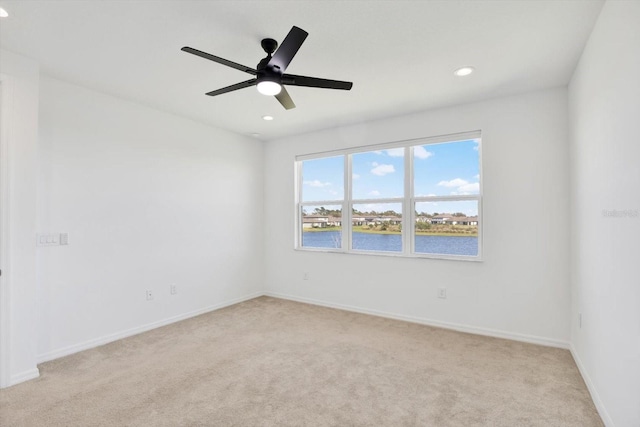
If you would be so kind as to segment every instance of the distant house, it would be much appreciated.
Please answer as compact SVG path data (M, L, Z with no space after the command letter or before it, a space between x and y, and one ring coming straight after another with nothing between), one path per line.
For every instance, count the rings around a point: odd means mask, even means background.
M453 217L445 219L445 224L454 225L478 225L478 218L476 217Z
M324 228L328 226L329 222L329 216L320 216L312 215L310 216L303 216L302 221L303 225L303 229L306 228Z
M478 224L478 217L476 216L474 217L468 217L460 218L460 220L458 223L458 224L463 225L473 225L477 226Z
M379 225L384 223L388 223L393 225L397 225L402 223L402 218L393 216L373 216L369 215L365 216L359 215L353 215L352 218L352 224L355 226L363 226L361 225L372 226Z
M352 225L357 226L361 226L365 224L366 222L366 218L363 216L354 216L356 215L352 216Z
M470 217L466 217L454 216L450 214L441 214L431 218L427 218L423 221L433 224L461 225L478 225L478 216Z
M377 217L376 220L377 224L388 223L392 225L397 225L402 223L402 218L397 217L393 216L384 216L380 217Z
M364 217L364 221L365 225L372 226L372 225L376 225L376 217L369 216L365 216L367 217Z
M332 226L338 227L341 226L342 222L342 218L340 217L329 217L328 220L327 225Z
M453 215L447 214L440 214L442 215L437 215L432 217L430 220L431 224L444 224L453 217Z
M446 219L445 219L444 223L448 225L458 225L466 218L464 217L451 217Z

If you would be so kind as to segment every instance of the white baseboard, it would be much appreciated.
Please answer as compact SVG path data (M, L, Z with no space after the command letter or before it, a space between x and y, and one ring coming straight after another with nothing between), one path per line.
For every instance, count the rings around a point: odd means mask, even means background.
M200 309L174 316L158 321L150 323L137 327L96 338L80 343L58 349L37 356L37 363L41 363L59 358L125 338L135 335L160 327L206 313L230 306L236 304L264 295L263 292L254 292L254 293Z
M570 351L581 375L582 375L584 381L591 396L595 406L606 427L614 427L614 423L604 405L590 377L577 353L577 352L572 342L570 345Z
M256 292L245 296L193 311L119 332L93 339L38 355L36 363L42 363L89 349L173 323L265 295L278 298L365 314L454 330L462 332L507 339L558 348L569 349L569 343L565 341L530 335L509 332L434 320L425 318L410 316L370 309L284 294L271 292Z
M454 330L462 332L507 339L558 348L569 349L590 393L596 407L603 421L607 427L614 427L613 422L597 392L572 343L560 340L530 335L441 321L386 312L291 295L272 292L256 292L245 296L179 315L116 333L93 339L77 344L52 351L38 356L38 364L89 349L173 323L236 304L262 296L267 296L332 308L431 326ZM39 377L39 370L35 368L10 377L10 386L35 378Z
M11 376L10 380L10 384L7 386L11 386L39 377L39 368L35 368L28 370Z
M454 323L440 321L424 318L404 315L369 309L353 306L328 302L319 300L278 293L270 292L265 292L263 295L284 299L348 311L371 315L420 324L454 330L462 332L507 339L558 348L569 349L569 343L565 341L531 335L521 334L498 330Z

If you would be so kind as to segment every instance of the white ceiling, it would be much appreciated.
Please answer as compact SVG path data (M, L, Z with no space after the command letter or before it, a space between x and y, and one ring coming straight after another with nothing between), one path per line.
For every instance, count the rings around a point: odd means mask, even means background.
M131 1L16 1L0 0L0 4L11 16L0 20L0 47L38 60L43 74L246 135L258 132L264 140L330 127L567 84L601 8L602 0L420 1L157 1L146 0ZM246 74L180 51L186 45L253 67L265 56L259 41L268 36L280 42L294 24L310 34L286 72L325 78L354 81L353 90L346 91L292 87L288 90L298 108L286 112L274 98L260 95L253 87L212 98L203 93L251 78ZM472 64L478 71L465 79L453 76L453 69ZM269 113L275 120L267 123L260 118Z

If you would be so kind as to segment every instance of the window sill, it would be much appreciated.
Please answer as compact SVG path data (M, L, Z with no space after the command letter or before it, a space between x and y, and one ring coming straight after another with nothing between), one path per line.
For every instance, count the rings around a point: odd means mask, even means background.
M440 254L422 254L418 253L412 254L408 254L394 252L370 251L354 251L356 250L349 251L326 248L311 248L295 247L294 251L317 253L329 253L355 255L377 256L412 259L429 259L453 261L480 262L484 261L481 256L463 256Z

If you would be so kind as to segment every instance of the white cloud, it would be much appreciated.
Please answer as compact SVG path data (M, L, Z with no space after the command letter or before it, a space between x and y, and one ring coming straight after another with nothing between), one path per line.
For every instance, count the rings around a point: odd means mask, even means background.
M455 179L448 181L441 181L437 184L438 186L451 187L458 187L470 184L466 180L459 178L455 178Z
M315 180L311 181L303 181L304 186L305 185L308 185L312 187L316 187L320 188L322 187L329 186L332 184L329 182L322 182L318 180Z
M379 196L380 194L380 192L376 190L374 190L370 192L369 191L369 195L375 196Z
M357 205L356 209L357 209L363 212L368 212L373 211L380 212L384 212L388 210L393 210L398 213L401 213L401 205L392 204L384 203L378 204L380 203L370 203L372 204Z
M404 155L404 148L400 147L400 148L389 149L385 152L391 157L403 157Z
M414 148L414 156L417 158L422 159L426 159L434 155L433 154L433 153L428 151L422 146L417 146L415 147Z
M355 180L360 178L360 175L355 173L352 174L352 179L354 179Z
M379 155L386 154L391 157L404 157L405 149L403 146L398 148L389 149L382 151L374 151L375 154ZM424 147L420 146L416 146L414 149L414 157L421 159L426 159L434 155L434 153L427 151Z
M474 194L479 192L479 182L472 183L460 178L456 178L449 181L442 181L438 183L439 186L443 186L449 188L456 187L456 190L450 192L451 195L465 195Z
M383 176L390 173L394 173L395 169L393 165L389 164L379 164L375 162L372 164L374 167L370 172L375 175L382 176Z
M479 179L479 174L477 175L476 176L475 174L474 179Z
M479 183L468 183L470 184L463 185L458 188L458 191L461 192L471 193L475 193L479 192Z

